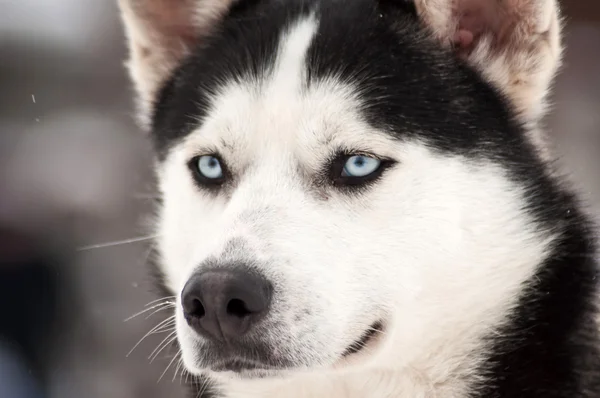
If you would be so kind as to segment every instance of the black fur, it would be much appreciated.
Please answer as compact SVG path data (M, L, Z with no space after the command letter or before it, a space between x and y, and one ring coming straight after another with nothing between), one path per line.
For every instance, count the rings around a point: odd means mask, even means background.
M333 0L320 2L315 0L263 1L241 2L224 22L222 27L182 64L164 87L157 102L153 119L153 137L161 160L169 149L196 128L210 106L208 96L221 81L241 76L260 78L261 72L272 65L282 27L314 10L319 20L319 30L310 48L307 61L309 83L334 74L359 88L364 100L363 115L372 125L385 130L397 140L418 138L437 151L465 157L475 162L482 159L498 162L528 193L526 207L542 230L561 234L553 253L526 287L510 321L500 333L501 337L490 336L491 355L481 369L489 378L482 384L478 397L600 397L600 339L593 317L596 312L595 301L599 278L592 233L574 198L551 177L524 134L524 129L513 117L510 107L503 97L451 52L443 49L426 34L419 22L411 1Z
M566 227L558 244L551 256L539 269L530 286L524 292L510 323L498 332L501 337L492 338L493 353L488 362L491 381L485 383L480 395L487 398L514 397L583 397L590 398L600 396L600 359L598 329L593 317L598 310L593 298L597 291L600 275L594 256L594 246L585 229L587 223L577 211L571 210L567 217L570 224Z

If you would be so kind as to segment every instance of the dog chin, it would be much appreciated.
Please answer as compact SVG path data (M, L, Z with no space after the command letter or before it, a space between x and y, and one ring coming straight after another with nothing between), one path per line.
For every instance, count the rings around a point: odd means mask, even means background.
M211 369L207 369L204 373L212 379L225 381L230 380L248 380L268 378L279 378L291 373L291 370L271 369L259 369L243 368L241 369L231 370Z
M204 367L200 373L205 374L213 378L224 380L242 380L283 377L296 372L311 370L306 368L283 367L277 368L256 361L250 360L240 357L235 357L224 361L215 363ZM383 335L383 322L376 322L368 329L364 333L361 337L348 347L338 360L332 364L331 368L338 369L350 366L355 366L367 360L377 349L380 346Z

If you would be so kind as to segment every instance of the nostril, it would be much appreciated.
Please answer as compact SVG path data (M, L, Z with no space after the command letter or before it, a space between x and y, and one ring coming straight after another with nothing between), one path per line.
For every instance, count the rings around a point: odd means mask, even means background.
M271 303L272 287L268 280L260 275L241 270L209 269L193 274L186 283L181 294L181 301L184 319L193 331L210 340L223 342L242 337L244 335L267 316Z
M205 313L205 309L202 303L199 299L193 299L191 302L187 312L187 315L191 317L201 318L204 317Z
M228 302L226 310L227 310L227 314L235 316L241 318L243 318L253 313L247 307L245 302L239 299L233 299Z

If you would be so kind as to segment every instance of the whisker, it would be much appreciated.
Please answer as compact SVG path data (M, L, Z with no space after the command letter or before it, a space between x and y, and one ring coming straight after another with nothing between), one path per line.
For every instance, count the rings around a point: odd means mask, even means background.
M173 342L174 342L177 337L176 334L176 330L174 330L166 336L152 352L148 357L151 363L157 358L160 353L161 352Z
M200 384L201 380L195 379L193 382L198 391L196 398L200 398L203 394L204 392L202 387Z
M178 353L177 353L169 363L166 368L161 375L158 380L157 383L158 384L167 372L168 370L176 359L181 355L181 351Z
M172 305L165 305L162 307L150 313L145 319L148 319L155 314L166 309L171 308L175 308L176 306L174 302Z
M204 396L204 393L207 392L209 385L209 383L207 379L205 378L197 378L197 379L201 384L198 394L196 398L198 398Z
M175 315L172 316L162 321L143 336L134 346L128 353L125 357L129 357L134 350L149 336L156 332L157 330L158 329L162 327L167 323L174 320L175 316Z
M180 361L182 366L181 368L180 379L180 384L181 386L184 382L184 381L183 377L185 373L185 377L186 375L185 383L187 383L187 377L189 373L186 368L184 362L182 357Z
M149 307L147 306L153 305L153 304L163 300L171 300L176 298L176 296L165 296L167 297L158 298L160 299L153 300L144 305L144 307Z
M156 241L152 241L148 244L148 248L146 253L141 264L145 265L150 263L150 259L153 254L155 253L156 247Z
M178 372L180 368L181 364L181 360L178 360L176 365L174 374L172 379L171 381L173 384L175 380Z
M189 372L186 368L185 371L186 375L184 383L185 382L187 385L189 378L190 374L191 376L191 372Z
M156 308L162 307L157 311L163 310L164 308L163 307L175 306L175 302L165 302L163 303L156 304L141 311L140 311L125 319L124 322L127 322L132 319L136 318L136 317L141 315ZM151 315L155 313L156 311L151 314Z
M184 369L182 368L183 364L183 361L181 355L177 365L174 376L173 375L172 383L174 382L177 376L178 371L181 370L180 375L180 383L181 385L181 380L183 376Z
M160 235L151 235L153 236L148 236L132 238L122 240L103 243L90 245L81 247L76 250L78 251L84 251L96 249L100 249L129 244L141 242L151 240L156 238Z
M151 334L158 334L170 332L174 330L176 322L177 321L173 319L163 325L159 328L153 331Z
M171 329L176 324L176 320L174 318L167 323L160 327L159 329L155 330L153 334L163 333L166 332Z
M200 398L200 397L204 396L204 392L205 381L202 379L197 378L194 382L198 391L196 398Z

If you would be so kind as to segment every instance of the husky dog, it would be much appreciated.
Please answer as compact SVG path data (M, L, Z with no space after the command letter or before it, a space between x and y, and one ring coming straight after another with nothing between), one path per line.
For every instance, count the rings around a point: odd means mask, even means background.
M175 317L178 342L187 371L205 378L213 395L224 398L253 397L600 397L600 339L597 318L598 273L592 228L565 178L556 171L540 128L548 93L561 60L560 17L556 0L120 0L130 51L129 69L138 93L140 120L151 133L156 150L161 202L157 231L161 282L176 299Z

